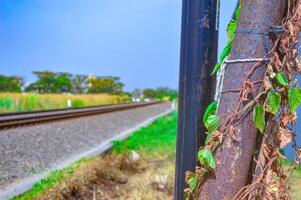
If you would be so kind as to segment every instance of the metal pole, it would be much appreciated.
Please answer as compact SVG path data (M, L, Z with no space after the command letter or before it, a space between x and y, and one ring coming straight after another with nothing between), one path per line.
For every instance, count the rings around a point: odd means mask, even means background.
M196 165L197 157L197 151L200 145L203 145L205 140L205 129L202 122L202 117L207 105L211 103L213 99L215 90L215 77L210 75L217 60L218 29L219 0L183 0L182 9L182 26L180 66L179 93L179 105L178 128L177 145L175 190L174 193L175 200L180 200L184 199L184 189L187 187L185 183L185 172L194 170Z
M215 153L214 157L217 164L214 178L208 179L200 188L199 199L203 200L228 199L233 199L236 194L245 186L248 181L249 177L253 178L249 173L258 132L254 125L252 117L252 112L247 112L239 123L236 124L237 136L240 142L234 142L229 134L225 134L223 138L223 142L220 147ZM234 41L233 42L229 60L256 58L263 58L271 48L269 39L257 32L265 32L271 27L281 24L286 1L280 0L242 0L241 3L242 6ZM223 89L224 91L242 87L246 77L254 65L254 62L247 62L243 63L228 63L226 70L223 83ZM229 116L233 114L237 108L240 97L240 93L224 93L220 99L217 114L220 116ZM252 74L251 82L262 80L266 69L265 63L261 63ZM255 94L260 91L260 84L251 88ZM228 117L221 117L221 123L225 124ZM238 108L240 109L249 102L245 102ZM252 32L243 32L247 30Z

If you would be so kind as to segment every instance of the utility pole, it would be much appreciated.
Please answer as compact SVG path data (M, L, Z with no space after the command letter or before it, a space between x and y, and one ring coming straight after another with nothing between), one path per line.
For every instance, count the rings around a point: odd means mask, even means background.
M179 108L177 145L175 190L174 193L175 200L180 200L184 199L184 189L187 187L185 183L185 171L194 171L197 161L197 152L199 147L204 144L205 138L205 129L202 122L202 117L207 106L213 101L215 89L215 77L210 75L217 61L218 29L219 0L183 0L182 11L181 49L180 64L179 95Z
M246 77L255 62L251 61L239 63L235 63L235 60L243 59L264 58L271 47L270 42L266 35L269 28L275 25L280 25L283 15L286 1L280 0L241 0L242 6L235 37L229 59L233 61L231 64L227 64L226 72L224 77L223 90L233 90L241 88ZM250 165L255 147L257 135L257 129L253 126L252 112L248 112L236 127L239 142L234 142L228 134L224 134L223 142L214 155L217 165L215 172L215 177L206 181L200 189L199 200L233 199L239 190L243 188L248 181L249 175ZM223 125L227 118L224 116L231 116L237 107L240 96L240 93L231 92L222 94L217 112L220 117ZM266 68L262 62L252 74L251 82L262 81ZM262 85L258 84L253 87L256 94Z

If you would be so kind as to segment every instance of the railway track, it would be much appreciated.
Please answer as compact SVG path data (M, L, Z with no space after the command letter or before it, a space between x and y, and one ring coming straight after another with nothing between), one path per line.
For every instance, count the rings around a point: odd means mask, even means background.
M82 158L98 155L112 147L112 141L121 140L130 136L132 132L141 128L154 121L159 117L171 112L172 107L169 102L149 102L145 103L124 104L96 107L80 109L68 109L52 111L0 114L0 126L9 128L1 128L0 133L0 199L10 199L29 190L37 182L42 178L48 175L51 171L64 168ZM65 117L47 119L45 123L45 118L50 115L60 115L64 113ZM33 118L41 118L41 123L28 121L24 124L25 116L27 121ZM80 114L78 117L73 115L74 119L68 120L70 113L75 114ZM89 114L77 113L88 110ZM11 121L15 121L13 125Z
M8 113L0 114L0 129L10 128L15 127L34 124L66 119L86 116L105 113L118 111L132 109L141 107L148 106L161 103L160 101L153 101L149 102L144 102L125 104L112 105L87 107L83 108L63 109L48 110L40 111L26 112L12 113Z

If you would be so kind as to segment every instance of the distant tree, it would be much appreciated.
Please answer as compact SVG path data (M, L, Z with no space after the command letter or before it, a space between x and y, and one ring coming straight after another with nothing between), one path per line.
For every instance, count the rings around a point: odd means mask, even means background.
M133 90L132 93L131 92L133 98L138 99L142 98L143 96L143 92L139 89L137 88Z
M173 100L177 98L178 96L178 91L174 89L172 89L168 87L158 87L157 89L153 89L149 88L143 90L143 92L142 93L140 89L135 89L132 93L132 97L135 98L140 98L145 97L143 98L158 99L162 100L164 99Z
M54 72L45 71L43 72L36 71L32 73L36 75L38 79L36 82L32 83L24 89L26 90L24 91L31 92L46 93L50 93L54 92L55 89L56 75Z
M144 97L147 98L153 99L156 98L156 90L148 88L146 89L144 89L143 92Z
M88 92L91 93L102 93L115 94L119 94L123 93L123 90L124 84L121 82L119 77L96 77L92 76L89 80L89 87Z
M22 77L16 76L10 76L0 75L0 92L21 92L24 84L24 79Z
M68 73L64 73L65 72L61 73L56 73L57 76L56 77L57 83L55 88L59 93L66 92L70 92L68 93L72 92L72 74Z
M164 99L166 97L170 99L168 100L173 100L177 98L178 96L178 91L174 89L172 89L168 87L158 87L156 90L156 98L160 99Z
M60 72L59 73L47 71L34 71L36 72L32 72L37 76L38 80L35 82L30 84L25 90L29 92L48 93L58 93L71 92L72 90L72 84L71 79L72 81L72 75L68 73Z
M88 76L86 75L75 75L72 79L72 93L81 94L87 92L89 83L88 80Z
M123 92L123 94L129 97L132 97L132 94L129 92Z

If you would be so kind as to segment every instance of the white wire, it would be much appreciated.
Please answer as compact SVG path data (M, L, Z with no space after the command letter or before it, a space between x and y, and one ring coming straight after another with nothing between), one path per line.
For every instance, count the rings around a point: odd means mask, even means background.
M227 64L237 63L252 62L263 62L270 61L270 58L250 58L246 59L239 59L227 60L227 59L223 62Z

